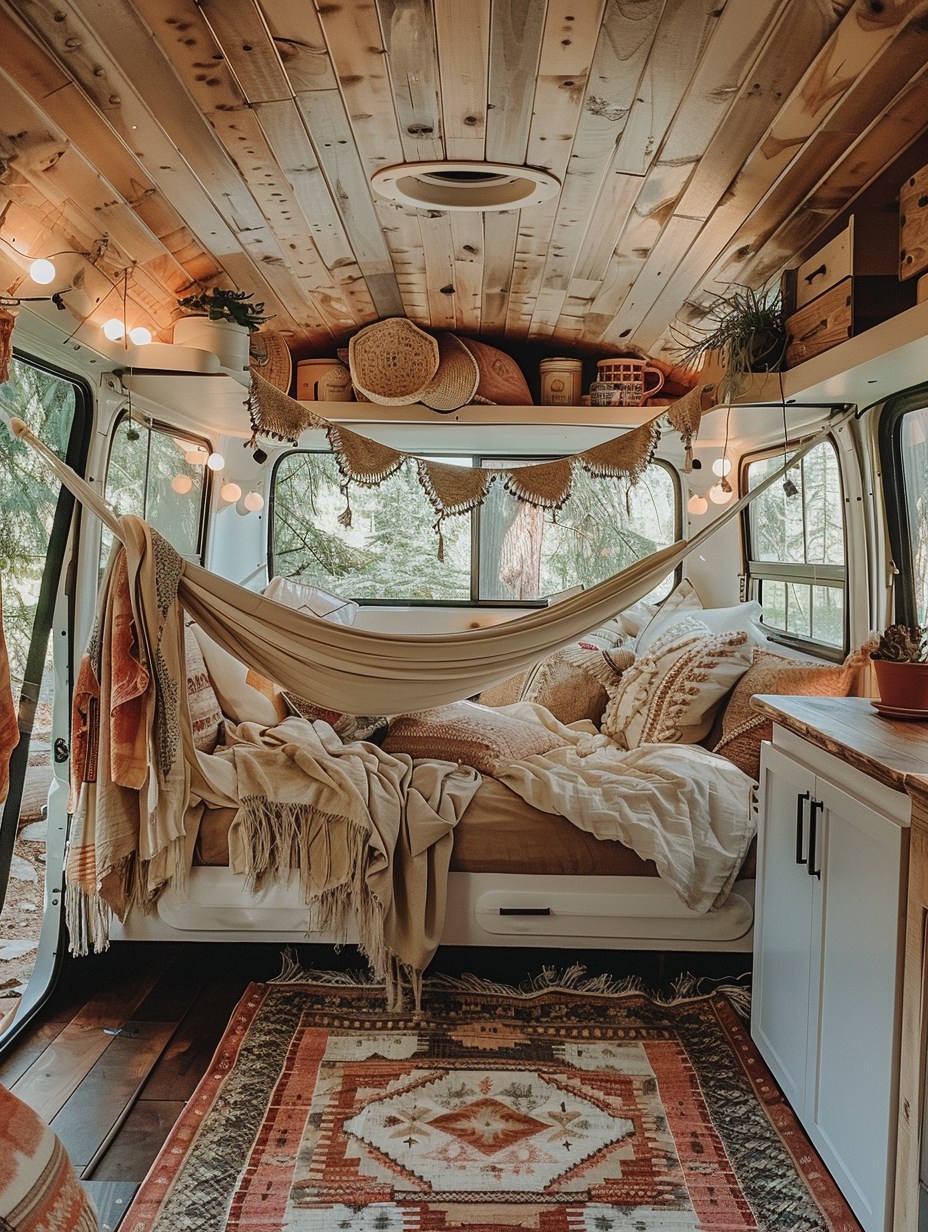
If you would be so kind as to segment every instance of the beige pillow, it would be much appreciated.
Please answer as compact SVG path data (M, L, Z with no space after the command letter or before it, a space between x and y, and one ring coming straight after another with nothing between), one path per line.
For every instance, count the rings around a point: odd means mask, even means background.
M329 724L344 743L359 741L372 741L379 744L387 733L388 719L382 716L359 716L322 707L299 695L289 691L284 691L284 696L289 712L310 722L321 720Z
M186 660L188 705L193 732L194 745L200 752L213 753L219 742L223 720L221 708L206 668L204 658L191 627L189 623L185 627L185 650Z
M236 659L208 636L198 625L194 624L192 630L201 651L214 690L224 714L235 723L254 722L266 727L275 725L285 718L288 711L282 691L274 684Z
M763 647L766 641L765 635L760 623L762 616L762 605L755 600L723 608L679 609L665 613L658 613L637 640L636 649L638 655L644 654L658 637L675 627L687 616L694 615L713 633L744 631L748 636L748 641L754 646Z
M772 719L753 709L752 699L755 694L826 696L848 696L855 683L860 664L852 654L844 664L822 665L790 659L761 650L755 650L751 668L740 678L723 713L721 737L712 751L722 754L755 780L759 780L761 746L763 741L772 739Z
M623 674L607 705L601 730L623 748L633 748L646 743L696 743L709 733L716 709L751 664L751 652L745 632L713 634L695 617L691 616L657 639L645 655L637 659Z
M656 609L648 620L642 623L636 635L636 651L640 656L656 638L668 628L672 614L677 614L681 617L702 609L702 603L692 583L687 579L683 579Z
M560 747L564 744L557 736L540 726L474 703L463 701L432 709L399 716L393 719L382 747L386 752L407 754L415 758L456 762L474 767L490 777L510 763Z

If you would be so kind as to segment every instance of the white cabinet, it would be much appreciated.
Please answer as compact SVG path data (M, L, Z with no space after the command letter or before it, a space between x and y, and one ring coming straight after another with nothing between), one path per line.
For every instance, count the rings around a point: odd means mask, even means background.
M752 1034L767 1063L866 1232L884 1232L891 1228L898 1054L901 949L910 798L879 783L791 733L783 733L782 748L765 745L762 761Z

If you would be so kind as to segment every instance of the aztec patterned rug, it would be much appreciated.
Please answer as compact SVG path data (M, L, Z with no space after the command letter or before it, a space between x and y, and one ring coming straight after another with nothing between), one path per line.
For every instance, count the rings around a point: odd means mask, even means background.
M731 1002L720 993L663 1004L642 994L603 991L603 980L525 993L476 981L427 980L420 1017L386 1014L382 991L310 972L311 982L252 984L237 1008L211 1065L125 1217L123 1228L135 1232L497 1232L502 1228L552 1232L738 1232L743 1229L859 1232L859 1226L773 1082Z

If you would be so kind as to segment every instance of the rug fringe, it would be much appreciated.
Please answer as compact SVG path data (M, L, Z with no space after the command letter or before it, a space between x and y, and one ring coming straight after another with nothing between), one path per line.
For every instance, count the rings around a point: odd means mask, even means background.
M564 969L546 968L515 986L467 973L459 977L440 974L426 975L423 981L424 992L455 991L487 995L497 995L526 1000L551 992L615 997L642 995L659 1005L670 1006L707 999L718 994L725 996L741 1018L748 1020L750 1013L751 991L749 986L735 981L748 979L750 975L715 977L682 974L673 982L669 993L651 990L639 976L617 978L605 973L586 977L586 966L574 964ZM282 967L280 974L266 981L268 984L313 983L332 987L383 988L385 983L370 972L303 969L294 947L286 947L281 953Z

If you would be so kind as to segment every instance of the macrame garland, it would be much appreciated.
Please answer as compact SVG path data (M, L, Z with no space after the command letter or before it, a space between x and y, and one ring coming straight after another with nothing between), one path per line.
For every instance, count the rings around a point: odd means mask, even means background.
M505 483L505 489L517 499L539 508L557 510L563 506L571 494L573 471L573 457L567 457L544 463L522 467L509 471Z
M702 414L714 404L715 385L710 384L696 387L666 409L666 416L670 424L680 435L685 448L685 458L683 473L688 474L692 472L693 462L693 440L697 436Z
M281 391L253 370L247 404L253 433L251 444L255 443L258 436L267 436L296 445L302 432L309 428L323 428L328 426L327 422L305 406Z
M660 436L656 418L623 435L581 452L576 457L587 472L596 478L627 476L630 484L636 483L644 474L654 455Z
M419 480L437 516L433 526L438 535L438 561L444 562L444 542L442 525L445 517L462 515L471 511L484 503L490 483L496 478L496 472L485 468L470 468L446 465L421 458L415 458Z

